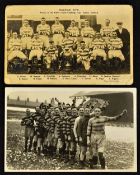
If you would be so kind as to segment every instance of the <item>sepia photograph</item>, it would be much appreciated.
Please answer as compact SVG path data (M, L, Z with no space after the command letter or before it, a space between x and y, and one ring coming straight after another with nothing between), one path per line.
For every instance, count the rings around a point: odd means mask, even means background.
M18 5L7 6L5 10L5 82L8 84L59 84L133 84L133 8L129 5L69 5L46 5L42 6L26 5L22 6Z
M136 96L136 88L68 88L26 88L10 87L5 89L5 172L82 172L137 172L137 107Z

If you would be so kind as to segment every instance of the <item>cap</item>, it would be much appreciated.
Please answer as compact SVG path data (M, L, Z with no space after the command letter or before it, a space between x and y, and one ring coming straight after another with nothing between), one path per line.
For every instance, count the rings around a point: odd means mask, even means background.
M120 21L115 24L120 25L124 23Z

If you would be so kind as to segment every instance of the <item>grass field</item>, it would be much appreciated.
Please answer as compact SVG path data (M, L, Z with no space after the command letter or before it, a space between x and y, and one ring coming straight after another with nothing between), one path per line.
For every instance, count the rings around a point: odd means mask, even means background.
M63 170L78 169L78 165L77 163L71 167L69 163L65 164L66 163L61 162L57 159L50 158L42 156L37 156L36 154L32 153L26 153L26 154L23 152L24 148L24 127L21 127L19 122L17 121L8 121L7 124L7 150L6 165L9 170L38 170ZM112 139L113 140L107 140L106 147L105 155L108 169L120 169L125 170L133 167L134 148L134 144L131 142L125 142L119 141L119 142ZM88 153L87 156L88 158Z

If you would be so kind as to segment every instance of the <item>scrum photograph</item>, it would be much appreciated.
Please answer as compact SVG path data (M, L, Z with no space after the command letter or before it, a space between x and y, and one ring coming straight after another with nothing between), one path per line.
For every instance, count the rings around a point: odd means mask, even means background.
M70 87L64 88L18 88L6 88L5 101L5 171L10 172L79 172L137 172L137 111L136 92L136 88L68 88Z
M5 82L8 84L12 84L16 82L18 84L26 83L41 84L54 84L59 82L61 84L127 84L132 84L133 80L133 8L129 5L84 5L86 6L78 5L61 5L55 6L56 5L33 6L25 5L23 6L7 6L5 12ZM36 79L36 75L41 78Z

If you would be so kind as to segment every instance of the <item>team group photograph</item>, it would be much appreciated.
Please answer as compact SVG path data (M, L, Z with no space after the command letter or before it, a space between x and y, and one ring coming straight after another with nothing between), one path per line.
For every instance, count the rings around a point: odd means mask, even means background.
M46 15L35 18L31 16L27 17L22 15L12 15L8 17L7 22L7 34L6 39L7 43L7 72L13 74L59 74L124 74L130 72L130 28L125 28L125 22L123 22L123 18L115 18L115 21L110 19L110 15L108 15L108 18L103 18L102 23L98 23L98 14L96 15L80 15L74 19L73 20L69 14L69 18L65 19L65 15L62 17L56 16L49 20Z
M134 148L135 142L133 133L135 133L134 125L133 102L133 92L109 91L88 90L84 92L79 90L74 91L68 88L64 93L63 88L59 90L41 90L37 91L29 89L28 92L24 90L22 92L18 89L8 94L7 99L7 106L6 110L7 115L6 126L6 162L8 169L15 170L76 170L107 170L112 169L116 170L131 169L134 165L135 158L134 153Z

